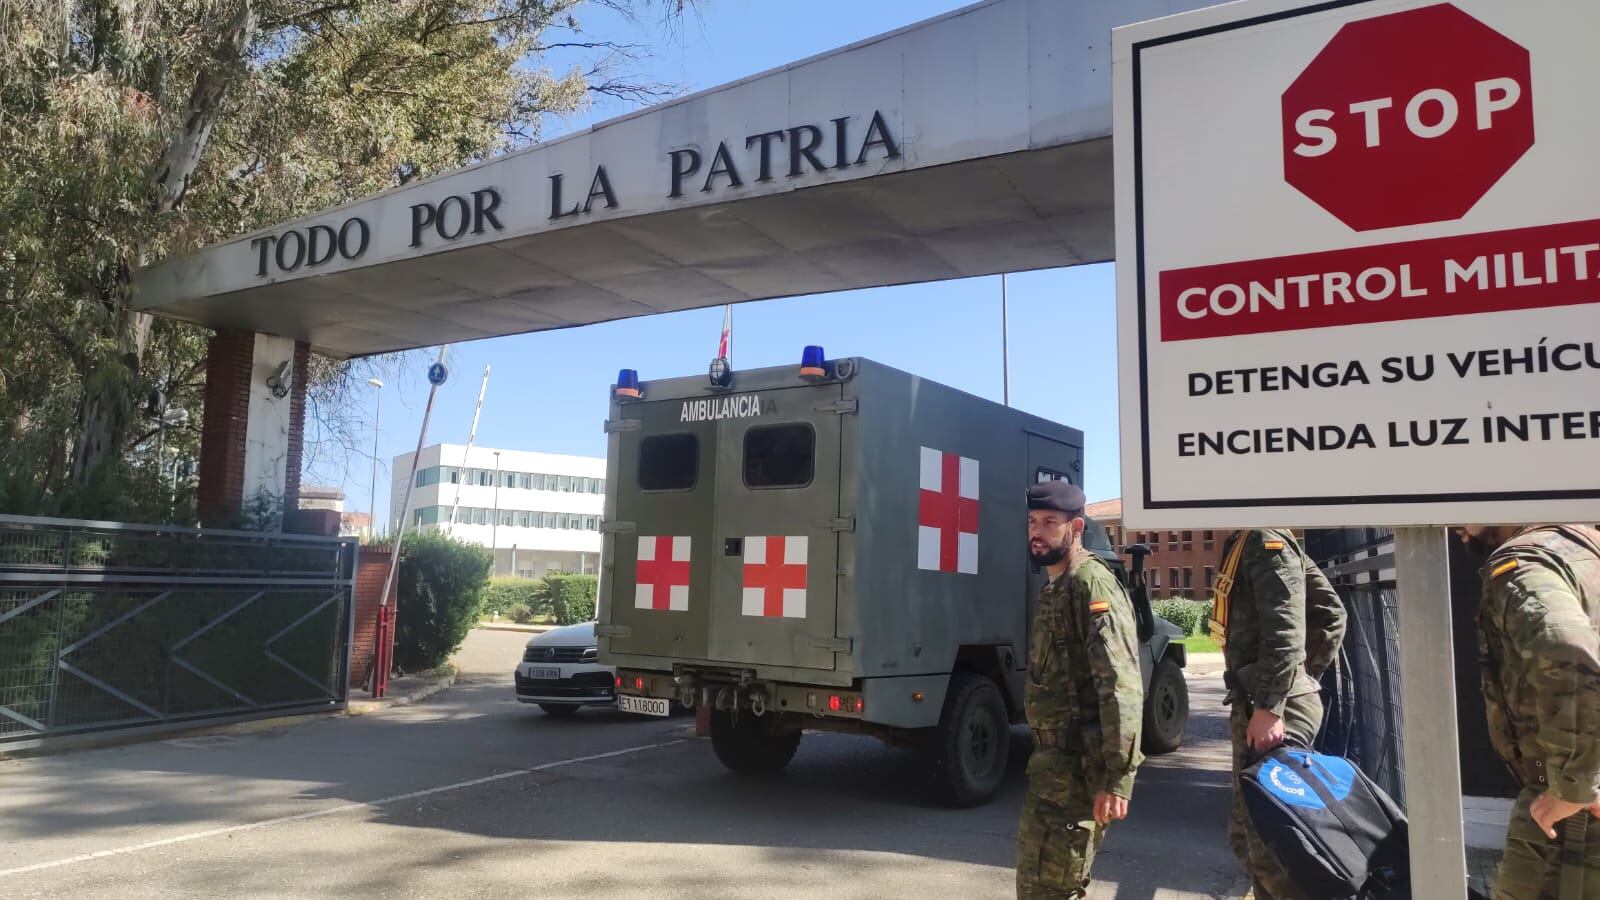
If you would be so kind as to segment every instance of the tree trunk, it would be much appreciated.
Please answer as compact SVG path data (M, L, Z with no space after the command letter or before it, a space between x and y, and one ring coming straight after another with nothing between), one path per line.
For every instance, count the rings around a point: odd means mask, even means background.
M81 433L73 464L73 479L82 484L98 467L121 455L135 401L134 391L139 383L140 364L151 330L151 316L131 309L133 271L146 260L143 246L134 245L122 256L103 302L112 313L117 328L116 357L111 370L90 378L85 388ZM209 64L198 71L185 111L150 177L152 225L180 205L194 171L200 163L227 92L246 71L244 56L257 31L257 18L252 0L234 0L232 12L220 22Z

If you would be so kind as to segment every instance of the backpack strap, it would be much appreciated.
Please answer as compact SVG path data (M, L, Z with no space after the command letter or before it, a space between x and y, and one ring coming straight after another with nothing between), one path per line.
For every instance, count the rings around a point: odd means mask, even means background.
M1229 598L1242 557L1243 549L1248 537L1248 532L1240 531L1224 560L1213 589L1213 603L1209 626L1210 633L1220 646L1225 646L1229 614Z
M1563 839L1560 855L1560 868L1559 895L1560 900L1583 900L1584 894L1586 842L1586 830L1590 814L1585 809L1570 817L1564 822Z

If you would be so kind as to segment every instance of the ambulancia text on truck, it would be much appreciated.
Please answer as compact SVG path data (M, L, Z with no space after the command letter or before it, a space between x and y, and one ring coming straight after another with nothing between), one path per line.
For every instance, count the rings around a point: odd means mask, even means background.
M1028 560L1025 489L1039 479L1064 479L1082 485L1082 433L861 358L830 359L808 347L800 366L736 372L715 365L710 376L644 382L625 369L613 390L609 419L606 503L598 633L600 662L617 667L618 706L625 711L666 716L672 703L709 708L713 749L727 768L749 774L776 773L788 764L805 730L856 732L920 750L946 799L963 806L985 802L996 792L1007 768L1012 723L1021 723L1030 615L1044 576ZM1183 738L1188 709L1179 629L1151 616L1142 590L1134 590L1147 699L1144 742L1150 753L1174 750ZM1127 571L1095 525L1085 539L1124 578Z

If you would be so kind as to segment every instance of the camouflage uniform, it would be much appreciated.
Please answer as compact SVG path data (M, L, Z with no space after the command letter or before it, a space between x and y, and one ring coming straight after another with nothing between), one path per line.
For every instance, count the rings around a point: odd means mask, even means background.
M1483 601L1479 612L1479 647L1490 734L1493 745L1524 786L1513 811L1494 894L1497 900L1533 900L1560 896L1563 841L1551 841L1530 818L1529 806L1545 790L1569 802L1591 804L1600 790L1600 549L1600 530L1582 526L1544 526L1524 530L1493 553L1484 569ZM1600 898L1600 828L1586 810L1556 827L1586 831L1572 875L1582 881L1581 898Z
M1143 698L1134 610L1121 584L1103 562L1092 556L1042 589L1031 632L1025 712L1036 737L1036 748L1028 764L1029 781L1019 825L1018 898L1081 898L1086 896L1090 867L1105 830L1094 822L1093 797L1102 790L1130 799L1136 770L1143 758L1139 745Z
M1253 881L1256 900L1293 900L1302 896L1251 825L1238 784L1238 773L1254 760L1246 734L1254 709L1266 709L1282 717L1286 739L1309 747L1321 727L1324 712L1318 680L1336 657L1346 629L1346 610L1328 580L1290 532L1275 530L1237 531L1223 546L1223 560L1238 540L1246 541L1229 595L1225 653L1233 755L1234 795L1228 834L1231 849Z

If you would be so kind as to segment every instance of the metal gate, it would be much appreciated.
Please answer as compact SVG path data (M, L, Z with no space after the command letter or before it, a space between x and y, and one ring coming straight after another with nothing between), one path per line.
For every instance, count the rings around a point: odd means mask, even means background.
M109 730L172 727L204 720L236 720L343 707L346 703L356 545L355 539L6 516L0 516L0 750L34 746L56 737Z

